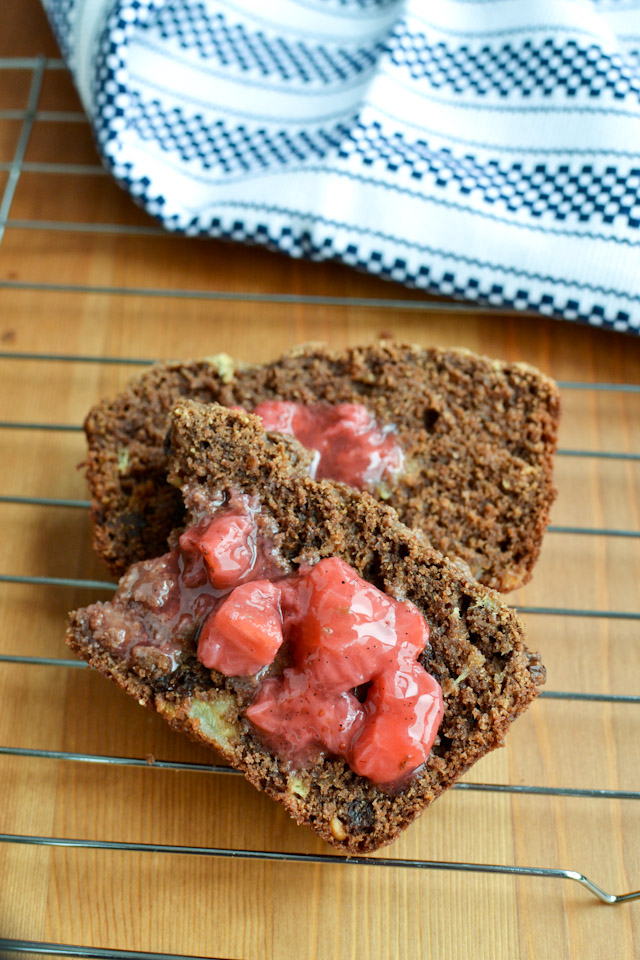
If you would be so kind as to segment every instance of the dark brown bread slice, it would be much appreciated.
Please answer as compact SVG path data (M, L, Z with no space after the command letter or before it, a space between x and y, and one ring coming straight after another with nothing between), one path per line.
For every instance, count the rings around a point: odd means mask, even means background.
M430 626L430 644L420 658L425 668L439 680L445 696L445 714L435 745L419 775L400 793L392 797L355 773L340 759L325 757L294 773L262 745L243 714L256 689L246 678L229 678L204 668L194 656L195 639L185 640L179 668L172 672L165 659L139 655L119 660L104 624L106 611L117 620L114 629L121 629L132 609L125 586L120 604L97 604L72 614L67 641L74 651L146 705L155 708L174 727L217 749L258 788L284 804L296 821L308 825L322 837L348 853L371 851L389 842L486 752L501 745L510 724L536 696L545 674L538 657L526 650L521 622L494 591L484 588L428 544L422 534L403 525L393 510L345 486L325 481L315 482L292 471L288 451L277 435L264 434L256 417L186 401L175 409L171 437L171 481L182 486L192 523L201 520L204 503L221 502L220 494L246 494L260 501L260 522L268 529L279 555L294 565L336 555L352 565L360 575L395 598L413 600Z
M178 492L166 482L167 463L164 445L170 411L182 397L253 409L260 401L271 399L334 403L363 402L382 424L394 424L407 457L407 471L390 487L371 492L395 508L403 522L423 530L433 545L446 555L463 559L481 583L506 591L527 582L538 555L555 492L552 483L552 461L556 443L560 401L554 383L529 366L492 361L461 350L423 349L396 343L384 342L334 353L321 346L303 347L269 364L235 369L229 358L219 357L208 361L168 364L151 369L113 400L105 400L90 412L85 425L88 441L87 477L93 501L94 547L113 572L121 574L131 562L164 553L169 530L182 523L183 507Z

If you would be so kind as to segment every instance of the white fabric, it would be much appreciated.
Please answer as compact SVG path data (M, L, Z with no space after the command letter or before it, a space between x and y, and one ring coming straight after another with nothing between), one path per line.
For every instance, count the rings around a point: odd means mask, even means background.
M505 304L636 333L640 330L640 0L292 0L43 0L72 70L107 166L136 199L169 229L266 244L298 257L335 258L382 276L431 291L494 304Z

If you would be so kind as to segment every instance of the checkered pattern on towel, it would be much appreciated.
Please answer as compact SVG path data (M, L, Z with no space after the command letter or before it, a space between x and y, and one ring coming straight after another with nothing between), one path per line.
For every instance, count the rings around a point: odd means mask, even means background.
M380 276L429 291L497 305L508 305L628 332L640 332L640 0L338 0L43 0L88 112L107 166L138 202L172 231L262 244L297 257L337 259Z

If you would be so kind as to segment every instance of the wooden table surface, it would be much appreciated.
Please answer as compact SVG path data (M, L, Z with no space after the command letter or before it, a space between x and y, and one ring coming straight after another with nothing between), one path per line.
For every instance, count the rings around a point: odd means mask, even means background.
M334 264L299 263L260 249L164 236L98 167L89 129L37 0L3 0L0 57L55 58L0 62L0 214L8 218L0 249L0 495L85 500L83 434L77 430L13 428L6 423L78 426L94 401L119 389L139 369L123 363L15 358L12 353L128 358L185 358L225 351L246 361L266 361L301 341L323 340L336 347L371 341L384 332L418 344L460 345L499 358L528 361L560 380L640 384L640 340L552 320L435 306L417 295ZM328 863L247 861L170 853L93 850L17 843L15 836L59 837L322 855L333 852L237 776L14 755L0 754L0 938L220 958L416 959L629 958L640 955L640 902L606 906L572 880ZM624 799L451 790L380 857L558 868L582 872L611 893L640 888L640 795ZM640 461L563 455L558 458L553 526L636 531L636 537L549 532L532 583L509 598L517 606L627 612L640 611ZM217 762L88 669L0 661L0 747L204 763ZM640 792L640 703L545 698L516 723L505 748L483 759L465 778L470 783ZM547 691L637 696L640 664L639 619L525 613L530 646L541 651L548 670ZM107 574L92 554L86 508L0 502L0 574L105 580ZM67 610L105 596L100 590L60 585L2 583L0 647L2 657L69 658L62 640ZM573 451L640 451L640 394L564 387L560 446Z

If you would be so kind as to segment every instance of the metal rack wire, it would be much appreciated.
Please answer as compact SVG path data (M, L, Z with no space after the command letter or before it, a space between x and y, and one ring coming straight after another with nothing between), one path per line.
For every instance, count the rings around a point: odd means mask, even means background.
M345 870L369 868L376 869L454 871L575 881L606 904L618 904L640 897L640 890L617 895L606 892L591 879L574 870L500 864L302 854L245 849L120 842L51 836L30 836L0 833L0 843L9 844L158 853L201 857L341 865ZM18 120L23 123L12 162L0 163L0 167L8 176L0 204L0 241L8 228L167 236L154 226L12 220L9 214L21 172L64 173L76 176L103 174L102 168L93 165L25 162L26 149L34 124L52 122L87 123L82 113L37 110L45 71L64 69L63 61L38 58L0 59L0 70L31 70L31 84L25 110L0 110L0 119ZM374 310L467 311L476 315L482 308L406 299L316 297L266 293L262 294L207 290L160 289L61 284L1 279L0 288L45 293L67 293L248 301L259 303L283 303L364 306ZM162 956L179 960L184 955L86 947L75 945L0 938L0 950L17 953L147 960ZM640 791L463 782L453 788L462 791L518 794L633 801L640 801ZM147 759L0 746L0 755L58 761L63 764L101 764L119 767L146 767ZM118 364L141 367L154 362L150 359L6 351L0 351L0 363L24 360L65 364ZM529 615L640 621L640 612L598 609L527 606L518 610ZM15 575L9 572L0 575L0 582L110 591L115 585L101 580ZM544 698L635 705L640 704L640 696L551 690L540 694ZM0 502L52 509L61 507L88 510L88 500L19 496L3 490ZM575 535L587 537L640 538L639 530L567 526L549 527L552 536ZM64 659L0 654L0 663L7 665L47 666L56 670L86 669L86 664ZM153 769L223 776L236 775L236 771L220 766L154 760ZM640 453L603 450L561 449L558 456L630 462L640 462ZM565 381L560 384L562 391L612 391L640 397L640 385ZM0 421L1 430L79 432L80 424Z

